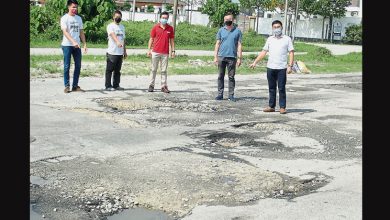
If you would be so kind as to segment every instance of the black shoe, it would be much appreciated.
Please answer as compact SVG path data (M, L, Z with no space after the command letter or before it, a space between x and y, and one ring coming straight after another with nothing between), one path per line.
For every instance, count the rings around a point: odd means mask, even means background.
M153 92L154 90L154 86L150 85L148 89L148 92Z
M85 90L81 89L80 86L76 86L78 87L73 87L72 90L72 92L85 92Z
M124 88L119 86L118 87L114 87L115 90L124 90Z
M235 102L236 100L233 95L230 95L228 99L230 101Z
M214 99L217 100L223 100L223 95L219 95Z

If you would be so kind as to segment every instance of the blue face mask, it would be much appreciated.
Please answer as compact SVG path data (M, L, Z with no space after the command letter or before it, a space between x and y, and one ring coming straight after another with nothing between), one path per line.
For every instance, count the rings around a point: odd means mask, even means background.
M160 20L161 24L165 25L166 23L167 25L168 20L163 18L161 19Z

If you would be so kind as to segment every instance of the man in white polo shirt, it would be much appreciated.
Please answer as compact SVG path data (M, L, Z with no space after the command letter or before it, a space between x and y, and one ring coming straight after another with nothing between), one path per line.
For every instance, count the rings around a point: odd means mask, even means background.
M258 62L262 60L266 56L267 51L269 55L267 65L267 77L269 89L269 106L262 111L267 112L275 112L276 100L276 87L278 87L279 93L279 100L280 114L286 114L286 90L285 88L287 76L286 74L291 72L291 68L293 64L294 58L294 50L291 38L288 36L282 34L282 23L278 20L272 21L272 36L269 36L262 51L260 52L258 56L250 66L250 68L254 68ZM287 55L289 56L289 61L287 65Z

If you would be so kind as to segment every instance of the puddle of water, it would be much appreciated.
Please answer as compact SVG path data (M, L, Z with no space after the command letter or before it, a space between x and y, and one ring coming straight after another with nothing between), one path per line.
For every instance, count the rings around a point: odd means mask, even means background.
M175 220L162 211L150 210L143 208L131 208L114 215L107 218L107 220Z
M34 204L30 204L30 218L28 219L33 220L45 220L41 217L43 216L39 214L33 210L33 208Z
M49 183L49 181L37 176L31 176L30 174L30 180L31 184L42 186L48 183Z

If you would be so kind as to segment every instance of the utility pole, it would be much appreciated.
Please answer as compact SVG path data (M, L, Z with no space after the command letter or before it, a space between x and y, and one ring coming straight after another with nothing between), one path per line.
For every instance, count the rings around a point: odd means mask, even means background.
M295 14L294 23L292 36L292 40L294 43L296 28L297 23L297 19L299 12L299 0L296 0L295 9Z
M285 0L285 11L284 15L285 13L284 26L284 34L287 35L287 18L288 4L288 0Z
M175 29L176 25L177 15L177 8L178 0L174 0L173 13L173 17L172 22L173 20L173 27L174 31L176 31Z
M134 23L135 19L135 11L136 5L135 7L136 1L137 0L133 0L133 7L132 20Z

